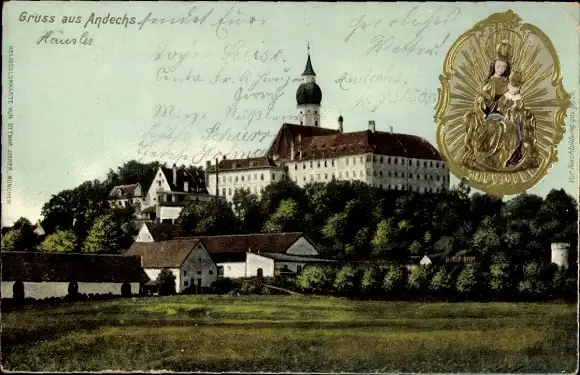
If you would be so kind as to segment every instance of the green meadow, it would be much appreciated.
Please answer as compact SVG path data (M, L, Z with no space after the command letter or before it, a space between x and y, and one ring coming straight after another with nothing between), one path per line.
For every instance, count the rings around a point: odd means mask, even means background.
M576 370L576 305L561 303L432 303L376 301L358 301L328 297L294 296L233 296L206 295L136 298L64 304L57 307L32 307L2 314L2 364L6 370L63 372L76 371L126 370L295 372L547 372L570 373Z

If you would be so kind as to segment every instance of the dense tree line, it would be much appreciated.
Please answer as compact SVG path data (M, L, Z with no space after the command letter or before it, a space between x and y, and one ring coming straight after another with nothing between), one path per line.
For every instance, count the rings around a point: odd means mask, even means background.
M488 267L501 261L515 264L549 261L551 242L569 242L574 250L577 242L577 202L562 189L553 190L544 198L534 195L524 194L505 201L485 194L471 192L464 182L451 189L433 193L419 193L407 191L388 191L372 187L360 182L332 181L328 183L314 182L302 188L287 179L267 186L259 197L247 190L236 190L232 204L220 202L193 203L183 209L175 225L176 235L210 235L244 233L302 231L320 247L323 256L344 260L405 259L412 255L473 256ZM156 162L145 164L131 160L116 170L111 170L103 181L87 181L77 187L55 194L43 207L41 224L47 234L42 243L34 233L32 224L26 219L19 220L2 238L2 250L81 251L115 253L129 247L136 230L131 223L135 209L111 209L107 201L109 192L114 186L139 182L147 190L160 164ZM572 265L576 262L576 252L572 251Z
M565 299L573 301L577 298L577 279L576 270L571 268L559 268L555 265L544 262L532 261L521 264L512 264L502 261L496 261L488 267L481 263L454 265L445 264L439 265L419 265L409 268L404 265L394 264L384 268L355 266L351 264L340 267L326 266L308 266L296 277L294 288L309 293L339 295L358 298L373 298L402 300L406 299L455 300L536 300Z

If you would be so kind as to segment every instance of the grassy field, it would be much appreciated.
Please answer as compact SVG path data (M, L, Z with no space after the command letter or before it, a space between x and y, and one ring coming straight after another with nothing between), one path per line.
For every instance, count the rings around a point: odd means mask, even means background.
M378 372L572 372L576 369L576 306L556 303L544 304L520 303L428 303L357 301L326 297L286 296L217 296L213 295L137 298L98 302L83 302L51 308L34 308L2 314L2 363L7 370L38 371L160 370L183 371L209 371Z

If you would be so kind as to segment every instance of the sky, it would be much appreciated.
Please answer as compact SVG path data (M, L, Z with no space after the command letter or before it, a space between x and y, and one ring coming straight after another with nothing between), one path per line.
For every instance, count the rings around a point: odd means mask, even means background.
M307 58L307 44L322 93L321 126L336 128L338 115L344 116L344 131L366 130L369 119L375 121L377 129L419 135L436 145L436 127L433 119L443 61L448 50L461 34L493 13L511 9L526 22L536 25L550 37L560 58L564 87L568 93L579 91L580 8L569 3L282 3L76 2L4 2L3 32L3 89L2 162L2 225L9 225L22 215L34 222L39 218L42 206L54 194L92 179L103 179L108 171L131 159L183 164L200 164L225 154L229 158L253 156L265 151L283 122L296 122L296 89ZM564 139L559 146L559 160L529 193L545 196L552 188L564 188L569 194L578 195L578 108L569 111ZM413 52L401 47L415 45Z

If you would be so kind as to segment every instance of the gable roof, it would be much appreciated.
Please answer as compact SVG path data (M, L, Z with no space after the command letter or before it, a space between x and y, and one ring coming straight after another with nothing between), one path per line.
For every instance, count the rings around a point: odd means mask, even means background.
M295 147L297 157L298 155L298 150L302 150L302 159L310 159L336 157L366 153L370 153L390 156L432 160L443 160L438 150L422 137L406 134L366 130L364 131L345 133L340 133L304 138Z
M139 256L79 254L31 252L1 252L2 264L2 281L55 282L114 282L118 283L133 282L147 282L149 278L141 267L141 260Z
M236 170L241 170L262 169L272 167L279 167L272 159L273 158L262 156L264 157L258 157L242 159L223 159L218 162L219 171ZM212 165L207 168L208 173L209 172L215 171L215 165Z
M143 268L179 268L187 258L193 249L197 246L200 240L187 238L183 239L168 240L159 242L145 243L134 242L125 255L140 255Z
M284 123L278 132L269 149L267 155L271 157L278 156L282 159L290 159L291 147L290 147L292 139L297 141L299 135L302 139L310 137L334 134L339 134L340 130L320 127ZM299 150L295 147L296 152Z
M131 198L135 196L135 189L141 184L137 183L136 184L120 185L116 186L112 188L109 194L109 197L115 199L122 199Z
M221 253L249 252L258 253L283 253L300 238L304 236L302 232L290 232L286 233L256 234L232 235L212 236L182 237L179 238L192 240L196 239L202 241L207 250L210 254Z
M206 192L205 179L204 173L197 171L193 174L182 168L175 167L176 169L176 184L174 184L173 173L173 168L170 168L162 166L160 168L164 175L170 187L171 191L184 191L184 183L187 182L189 186L188 187L189 192Z
M166 223L158 223L146 222L144 224L153 238L153 240L157 242L159 241L163 241L171 239L174 237L174 229L172 224Z

